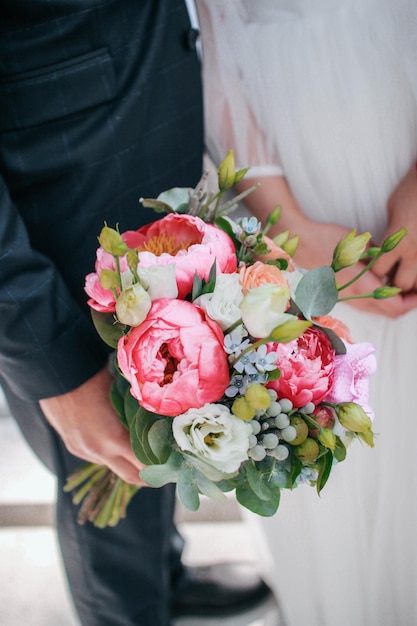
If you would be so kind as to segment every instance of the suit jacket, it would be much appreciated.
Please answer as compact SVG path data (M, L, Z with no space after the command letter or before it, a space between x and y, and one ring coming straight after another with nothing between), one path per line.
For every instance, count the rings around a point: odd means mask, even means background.
M104 364L107 352L92 326L84 292L84 276L93 269L98 235L104 222L126 231L157 218L138 203L141 196L153 196L173 186L193 186L201 176L203 140L200 70L187 12L183 0L2 0L0 7L0 381L7 390L28 402L70 391L91 376Z

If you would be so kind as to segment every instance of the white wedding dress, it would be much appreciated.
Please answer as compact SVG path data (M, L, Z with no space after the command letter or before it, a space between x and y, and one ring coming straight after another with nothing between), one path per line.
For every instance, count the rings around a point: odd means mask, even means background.
M218 162L233 147L238 166L254 166L249 174L259 177L276 172L284 175L304 212L314 220L337 223L372 233L376 242L383 235L387 223L386 202L391 191L417 158L417 0L202 0L198 2L203 38L203 60L206 95L207 143L214 160ZM356 341L371 341L377 345L378 370L370 388L377 436L374 450L353 442L344 463L335 468L320 498L308 485L283 494L277 515L267 520L248 516L253 527L253 540L263 552L266 572L284 610L288 626L417 626L417 404L413 394L417 386L417 310L395 321L361 312L340 304L336 314L348 324ZM254 129L255 120L265 135Z

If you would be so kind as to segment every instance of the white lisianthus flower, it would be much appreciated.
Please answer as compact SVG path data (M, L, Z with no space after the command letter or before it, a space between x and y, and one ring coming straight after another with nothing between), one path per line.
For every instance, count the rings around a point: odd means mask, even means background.
M152 301L148 293L139 282L137 283L122 290L122 291L116 302L116 313L117 317L120 322L129 326L138 326L144 321L151 307Z
M267 337L272 331L276 327L284 323L293 316L285 313L288 306L290 295L290 291L288 287L281 285L267 283L252 288L244 297L240 305L243 323L251 336L261 339Z
M152 301L161 298L177 298L178 294L178 290L175 271L175 264L172 263L167 265L155 265L147 267L142 267L138 264L137 273L141 283L148 293Z
M202 294L192 303L203 308L211 319L218 323L222 330L225 330L241 319L241 312L239 306L243 298L242 289L239 278L239 274L234 273L230 274L217 274L215 287L213 293Z
M190 452L209 463L220 471L227 473L232 473L238 470L242 462L248 459L249 437L253 431L250 425L232 415L226 406L219 404L206 404L202 407L197 409L191 409L173 419L173 434L176 441L181 450Z
M298 285L300 281L306 273L306 270L300 270L298 269L291 272L284 270L283 273L288 282L290 289L292 299L293 298Z

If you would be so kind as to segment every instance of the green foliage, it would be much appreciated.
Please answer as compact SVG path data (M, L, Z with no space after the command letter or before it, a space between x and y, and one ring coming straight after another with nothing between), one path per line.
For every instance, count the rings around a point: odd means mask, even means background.
M294 299L295 303L306 319L310 320L314 317L325 315L331 312L338 300L338 290L336 284L334 271L329 266L325 266L315 268L305 274L299 283L296 290Z
M125 332L127 327L125 325L118 323L112 313L104 313L91 309L92 320L96 330L102 340L113 349L116 349L119 340Z

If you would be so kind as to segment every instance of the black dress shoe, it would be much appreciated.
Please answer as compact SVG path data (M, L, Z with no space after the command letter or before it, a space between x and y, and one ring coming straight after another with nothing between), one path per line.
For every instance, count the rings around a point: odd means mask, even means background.
M172 606L172 617L188 616L211 617L215 616L224 617L246 611L267 598L272 592L256 571L255 567L249 563L240 563L236 562L185 568L185 576L174 598Z

